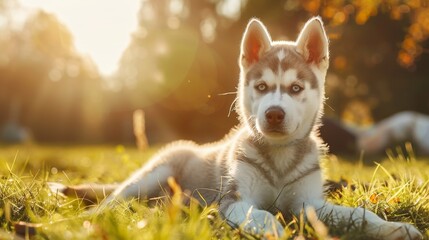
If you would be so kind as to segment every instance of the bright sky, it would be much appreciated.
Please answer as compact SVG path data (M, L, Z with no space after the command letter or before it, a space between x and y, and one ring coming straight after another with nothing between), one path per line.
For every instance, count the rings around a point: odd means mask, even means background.
M19 0L21 6L31 8L41 8L48 12L56 14L60 21L65 24L72 33L74 37L76 47L80 53L89 55L98 66L101 73L105 75L110 75L117 69L117 65L123 52L130 42L131 33L137 29L137 12L140 8L141 0L39 0Z

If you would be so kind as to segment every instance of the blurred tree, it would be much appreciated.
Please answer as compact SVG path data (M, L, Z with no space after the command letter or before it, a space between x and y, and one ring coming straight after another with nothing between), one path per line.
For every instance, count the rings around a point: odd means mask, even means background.
M222 47L218 48L213 47L218 21L226 18L216 14L216 7L224 1L217 2L205 0L201 1L167 0L163 1L153 0L143 1L138 14L139 18L139 27L133 35L133 39L121 58L119 70L113 81L117 90L117 97L111 105L114 111L119 113L111 117L112 124L125 125L132 113L132 108L144 107L147 114L148 134L152 136L152 141L156 141L180 137L208 140L214 136L221 137L236 120L232 119L229 124L225 121L229 105L234 97L218 97L218 94L231 91L236 83L235 77L225 70L231 66L225 67L219 53L215 49L222 51ZM225 123L209 129L203 124L204 120L214 125L218 122ZM167 130L164 126L182 126L174 131ZM111 138L116 138L123 131L119 128L117 133L112 132ZM233 78L232 82L224 87L223 83ZM128 110L124 112L124 105L128 105ZM204 131L207 136L198 133ZM224 73L225 78L219 78ZM194 120L189 115L195 116ZM234 66L236 61L234 57Z
M331 108L327 109L328 114L346 117L361 124L371 124L373 120L370 110L374 111L375 121L401 110L412 110L429 113L429 102L415 86L428 86L423 80L425 70L417 67L424 62L415 62L424 51L418 45L423 44L428 35L424 24L426 20L422 17L427 10L426 1L322 1L318 0L240 1L225 0L221 1L151 0L144 0L139 11L139 27L133 35L133 39L122 57L119 70L114 81L117 93L114 103L123 103L115 109L123 109L126 105L130 110L124 111L114 110L118 122L130 121L133 108L142 107L146 109L149 128L148 134L154 141L181 137L205 140L213 140L226 132L236 121L229 119L225 120L229 108L228 101L232 102L234 96L226 97L217 94L228 92L234 92L238 75L237 60L240 38L247 21L252 17L261 18L267 26L275 39L294 40L302 24L313 15L321 15L326 23L331 40L332 66L327 88L330 98L327 102ZM410 26L417 24L421 33L420 37L413 38L414 50L405 46L404 41L410 42ZM128 137L132 137L129 124L126 131L130 133ZM408 54L408 60L403 57L404 51ZM422 100L425 104L415 104ZM212 125L207 130L207 122ZM411 91L414 95L406 97ZM370 116L361 116L363 112ZM195 116L195 122L189 115ZM171 126L174 131L164 126ZM361 114L353 116L353 112ZM355 107L366 108L360 110ZM356 51L358 45L360 50Z
M408 19L405 36L402 36L402 41L400 50L397 54L397 59L399 64L405 67L414 67L415 61L422 53L423 49L421 45L429 36L429 1L425 0L390 0L386 1L344 0L327 1L315 0L304 0L302 5L305 10L313 14L319 14L330 21L330 25L342 25L346 23L351 19L358 25L366 24L370 18L383 14L388 15L391 20L398 21L404 18Z
M8 117L9 108L18 102L20 106L19 121L32 130L37 140L64 140L69 141L87 137L99 139L101 133L95 134L92 130L94 126L93 121L98 118L97 126L101 117L96 112L102 107L97 104L101 89L101 80L97 71L91 61L80 56L74 49L73 38L71 34L65 26L59 22L55 16L42 11L38 11L28 17L20 29L9 29L1 34L5 44L0 45L1 59L5 59L0 67L0 80L2 101L6 114L2 115L2 120ZM88 135L87 131L96 135Z
M303 5L304 9L313 14L320 14L330 26L332 54L332 62L331 72L335 73L336 77L328 79L328 90L330 98L329 103L338 111L337 115L349 116L347 120L355 123L362 122L362 117L353 121L352 118L359 118L358 112L367 112L364 108L371 107L374 119L378 121L399 111L412 110L424 113L429 113L429 100L425 91L429 86L427 79L428 69L422 66L427 65L428 55L424 47L429 36L429 1L410 0L398 1L324 1L306 0ZM356 108L356 102L361 103L362 108L352 117L349 107ZM372 119L368 115L365 119Z

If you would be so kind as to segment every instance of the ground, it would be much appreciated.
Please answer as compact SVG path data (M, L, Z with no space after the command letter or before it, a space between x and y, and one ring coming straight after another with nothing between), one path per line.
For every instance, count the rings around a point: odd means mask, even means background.
M188 206L181 205L180 194L176 194L164 204L148 207L143 202L129 201L112 210L107 211L102 214L85 214L87 207L80 199L69 198L50 192L46 183L52 181L70 185L88 182L112 183L122 180L147 160L159 147L154 147L142 152L133 147L115 146L58 146L16 145L10 146L0 145L0 229L0 239L59 239L252 239L256 237L231 228L220 218L216 206L202 207L192 203ZM368 162L358 157L347 157L327 156L323 161L326 176L337 190L332 190L328 195L331 202L351 206L362 206L375 212L384 219L414 223L429 239L429 159L422 157L415 157L411 150L406 153L393 154L392 150L387 155ZM337 226L329 227L329 238L325 232L325 226L314 221L308 222L301 216L284 217L278 216L287 228L285 239L330 239L369 239L360 233L360 227L348 222ZM176 193L180 193L180 188L172 183Z

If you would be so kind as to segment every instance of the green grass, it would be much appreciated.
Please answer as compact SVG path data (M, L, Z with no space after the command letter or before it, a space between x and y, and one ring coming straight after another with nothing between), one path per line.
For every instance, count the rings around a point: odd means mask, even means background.
M46 182L53 181L65 184L76 184L90 182L110 183L122 180L141 165L156 151L156 147L144 152L131 148L104 146L93 147L83 146L0 146L0 239L16 239L16 231L23 232L23 239L55 239L253 239L254 237L235 229L230 228L220 217L216 206L202 207L193 202L190 206L182 206L178 193L165 203L161 203L154 207L148 207L143 203L132 201L125 202L117 207L97 215L84 214L87 208L80 199L68 198L51 192L47 187ZM407 158L390 154L391 158L379 159L378 164L365 165L360 161L352 159L345 160L332 156L324 160L326 178L336 181L343 179L349 185L328 197L332 202L349 206L362 206L375 212L384 219L414 223L429 239L429 159L416 159L412 154ZM313 229L312 224L303 221L301 216L295 216L285 221L287 235L284 239L290 239L302 235L309 239L319 239L320 232ZM367 239L352 222L330 227L329 233L337 239ZM27 222L37 224L35 236L31 227L26 229ZM20 227L19 222L25 222L24 227Z

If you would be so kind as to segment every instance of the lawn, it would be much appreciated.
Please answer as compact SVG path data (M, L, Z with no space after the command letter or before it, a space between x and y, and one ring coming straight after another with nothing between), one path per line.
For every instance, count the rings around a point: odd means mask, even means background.
M179 193L164 203L149 207L135 201L129 201L115 208L99 214L86 214L88 207L79 199L69 198L51 192L45 183L53 181L68 185L89 182L111 183L122 180L141 165L156 151L157 147L141 152L133 147L115 146L0 146L0 206L0 239L190 239L251 239L255 238L236 229L230 228L219 216L216 206L201 207L193 203L189 206L182 206ZM329 201L349 206L362 206L375 212L383 218L394 221L403 221L413 223L429 238L429 159L416 157L412 154L394 154L390 152L386 158L378 157L374 163L352 157L344 158L330 156L323 160L326 178L342 185L339 190L329 194ZM298 236L303 236L309 239L322 239L320 231L314 230L311 224L303 220L302 216L278 217L285 223L287 235L284 239L292 239ZM360 233L359 228L352 223L345 223L329 229L329 234L335 239L369 239Z

